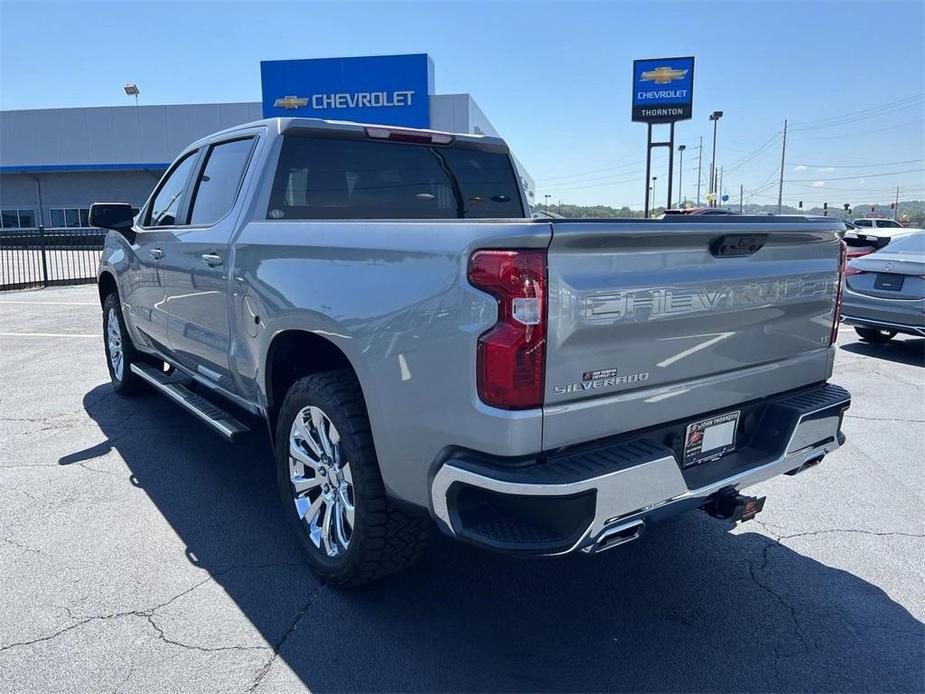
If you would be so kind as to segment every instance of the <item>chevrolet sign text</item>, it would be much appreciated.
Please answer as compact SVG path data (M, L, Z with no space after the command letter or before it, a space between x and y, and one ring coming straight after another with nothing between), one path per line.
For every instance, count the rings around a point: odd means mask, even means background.
M411 90L402 90L389 92L384 91L374 92L315 94L311 97L311 108L316 110L329 109L338 109L376 107L392 107L411 106L415 92Z

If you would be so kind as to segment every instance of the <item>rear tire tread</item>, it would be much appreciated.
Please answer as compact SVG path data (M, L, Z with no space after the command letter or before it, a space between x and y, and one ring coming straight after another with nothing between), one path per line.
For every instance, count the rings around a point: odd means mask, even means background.
M896 335L896 331L884 330L873 328L855 327L855 330L861 339L873 343L878 343L882 344L890 341Z
M108 368L113 386L117 393L124 396L134 395L147 390L147 384L131 370L131 364L142 360L142 355L134 348L123 317L121 303L117 292L111 292L104 297L103 304L103 329L104 351ZM117 379L111 365L107 335L107 323L110 309L113 309L118 321L122 342L123 364L123 375L121 380Z
M339 370L310 375L299 380L288 391L282 407L277 429L277 446L282 449L280 466L285 462L288 467L288 432L295 414L309 397L321 397L333 403L339 417L338 430L343 440L350 438L354 451L350 463L354 478L354 491L365 500L364 520L362 537L352 536L350 549L356 553L342 570L318 571L324 581L336 585L353 586L374 581L399 571L413 563L425 548L430 525L428 517L401 508L387 496L375 452L372 435L359 381L351 370Z

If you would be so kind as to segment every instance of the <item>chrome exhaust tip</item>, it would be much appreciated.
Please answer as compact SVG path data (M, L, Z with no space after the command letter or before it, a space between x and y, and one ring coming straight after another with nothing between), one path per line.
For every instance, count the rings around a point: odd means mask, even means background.
M592 552L597 553L630 542L639 538L642 534L645 528L645 523L641 520L635 520L627 523L619 524L605 529L599 536L592 547Z
M796 468L785 473L787 476L794 476L815 466L822 462L826 454L824 451L823 453L813 456L806 460L803 464Z

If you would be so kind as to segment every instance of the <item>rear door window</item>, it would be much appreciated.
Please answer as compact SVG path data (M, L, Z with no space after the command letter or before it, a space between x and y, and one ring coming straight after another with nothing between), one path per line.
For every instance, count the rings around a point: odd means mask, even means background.
M211 225L229 213L236 199L253 144L253 138L245 138L212 145L207 155L205 164L197 181L194 191L189 223L193 225Z
M516 178L508 154L471 149L376 141L287 136L283 144L267 211L268 219L432 219L510 217L523 216Z

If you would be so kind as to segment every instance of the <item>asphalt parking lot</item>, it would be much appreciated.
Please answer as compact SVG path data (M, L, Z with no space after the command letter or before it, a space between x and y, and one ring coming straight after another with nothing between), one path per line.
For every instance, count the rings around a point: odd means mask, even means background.
M698 512L650 529L639 542L593 557L520 560L489 554L434 536L421 562L408 572L361 590L343 591L320 585L304 567L278 506L269 451L261 442L233 448L160 395L123 399L111 391L105 367L95 286L0 293L0 691L381 691L922 691L925 686L925 510L923 502L925 339L902 337L885 346L866 345L843 326L834 381L850 390L855 398L844 427L848 444L806 474L771 480L754 489L769 498L760 517L729 532Z

